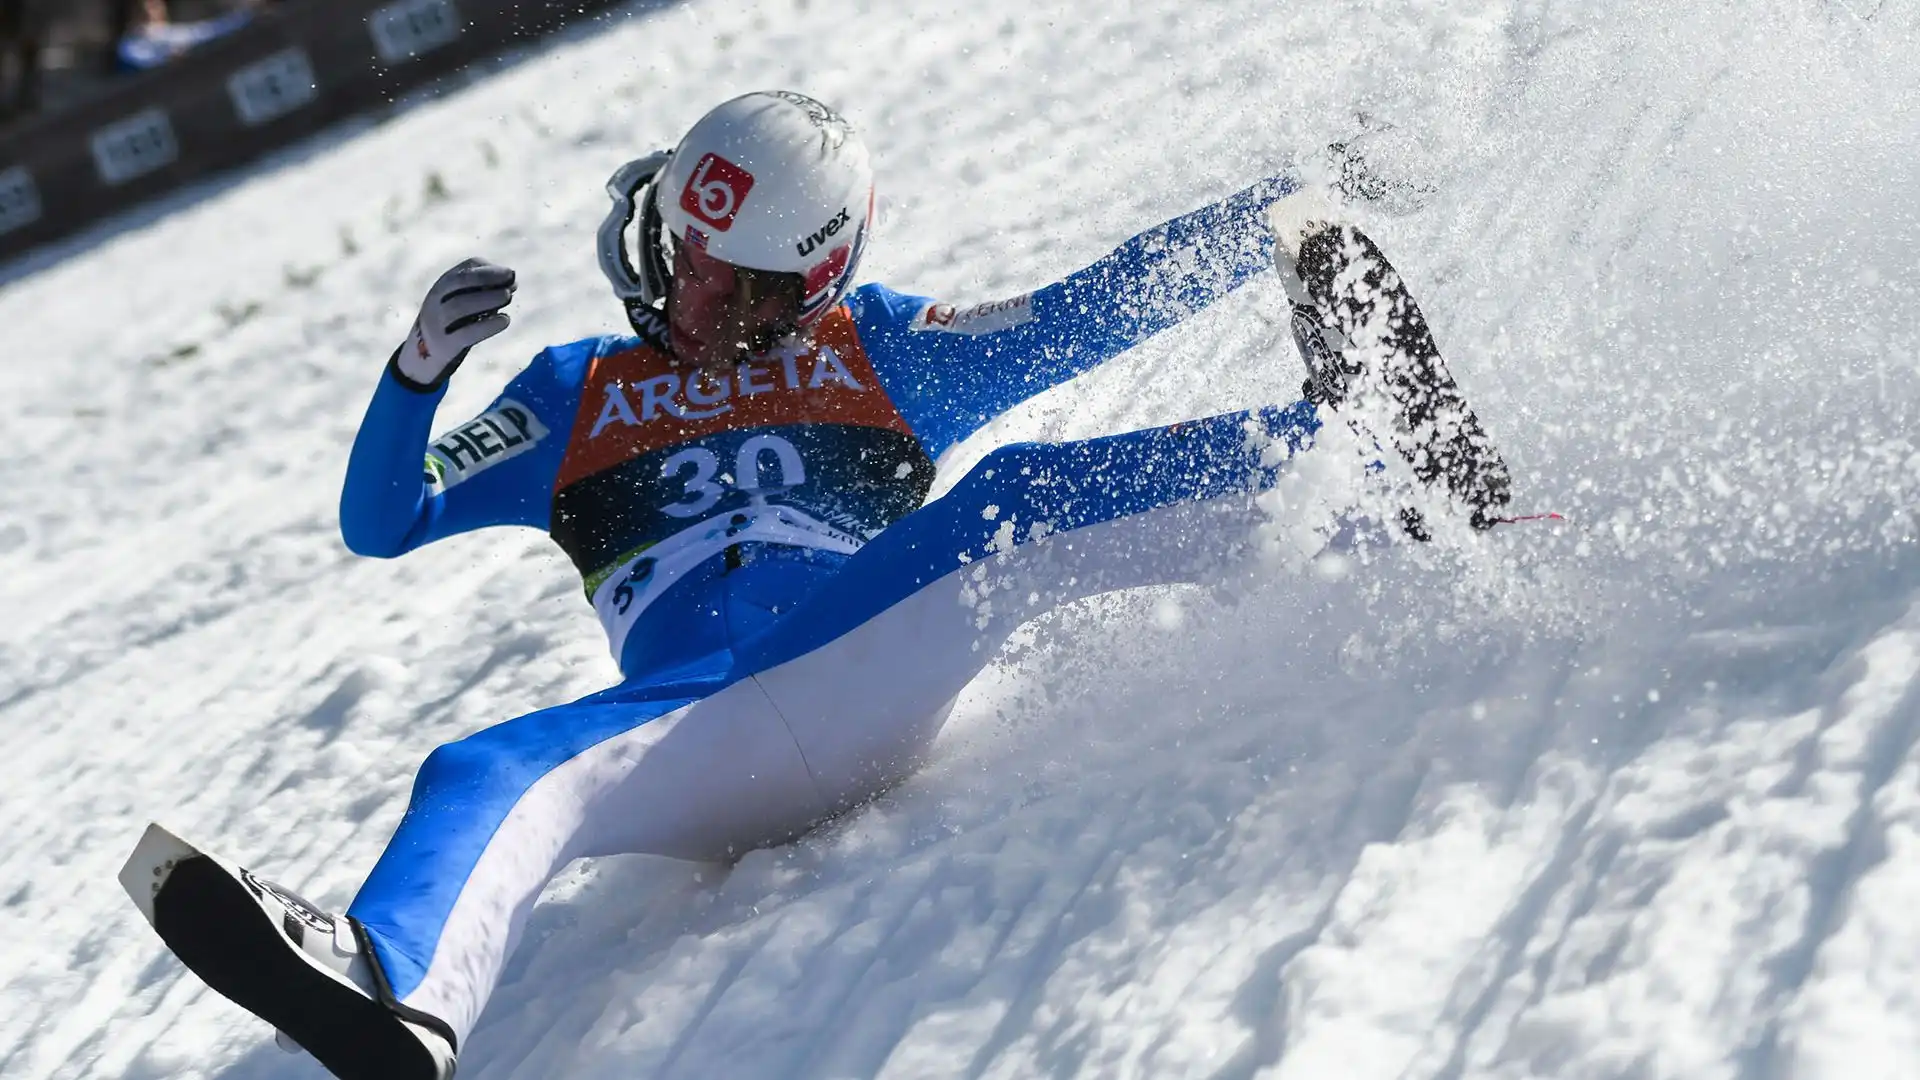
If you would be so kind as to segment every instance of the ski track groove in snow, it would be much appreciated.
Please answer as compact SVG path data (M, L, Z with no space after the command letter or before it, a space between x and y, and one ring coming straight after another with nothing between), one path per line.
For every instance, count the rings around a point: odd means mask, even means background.
M1290 519L1245 540L1263 556L1231 581L1081 604L1026 629L962 699L927 771L799 844L720 867L613 858L573 866L547 892L462 1060L461 1077L1202 1077L1218 1080L1909 1080L1920 1055L1920 368L1920 68L1920 7L1798 0L1688 6L1488 0L1276 9L1245 3L883 5L852 0L737 5L640 3L405 104L0 272L14 453L0 460L0 739L0 1074L21 1080L316 1077L168 958L112 880L145 821L154 817L338 910L404 810L414 768L438 742L604 687L613 672L565 559L527 531L460 538L391 563L351 558L335 537L337 487L367 393L435 272L474 253L519 270L514 327L462 367L436 428L466 419L540 346L620 328L591 254L607 174L733 92L788 83L841 105L870 135L885 205L868 276L961 303L1002 298L1059 277L1125 237L1379 121L1369 154L1431 190L1413 210L1357 209L1423 301L1442 348L1514 467L1520 508L1566 512L1566 527L1464 535L1340 564L1308 561ZM942 486L1001 441L1081 437L1292 398L1301 380L1273 284L1261 279L1200 317L994 424L942 462ZM1351 475L1317 460L1271 506L1348 498Z
M1476 967L1493 967L1491 974L1476 980L1472 969L1465 973L1450 998L1453 1002L1468 997L1464 1007L1448 1005L1448 1022L1437 1029L1434 1036L1447 1042L1444 1064L1435 1069L1408 1070L1418 1075L1431 1075L1437 1080L1456 1080L1464 1074L1469 1047L1480 1034L1502 990L1508 988L1525 964L1527 951L1546 916L1553 896L1566 887L1581 848L1584 830L1592 812L1591 799L1572 814L1547 866L1523 890L1485 947L1493 956L1491 965L1483 956Z
M1024 949L1027 958L1024 971L1017 967L1008 976L1017 989L964 1072L974 1080L984 1080L996 1062L1016 1040L1028 1034L1045 1035L1052 1033L1031 1023L1040 1007L1047 966L1063 951L1063 946L1098 930L1103 921L1084 917L1080 902L1098 882L1107 883L1118 868L1121 853L1115 843L1139 804L1139 794L1111 813L1103 843L1094 845L1084 857L1084 866L1074 868L1068 893L1043 913L1035 940ZM1023 922L1032 910L1031 900L1019 910ZM1034 893L1044 893L1044 885Z

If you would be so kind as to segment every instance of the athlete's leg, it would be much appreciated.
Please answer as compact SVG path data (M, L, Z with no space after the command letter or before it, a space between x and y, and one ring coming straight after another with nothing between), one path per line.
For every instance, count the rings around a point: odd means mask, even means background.
M1259 518L1254 496L1274 483L1292 455L1309 446L1319 422L1311 405L1238 413L1082 442L1008 445L989 454L947 494L891 526L855 555L829 582L775 626L736 647L742 670L753 671L791 729L818 787L839 806L859 802L913 770L943 723L948 705L1019 625L1067 601L1118 589L1198 580L1249 546Z
M1113 589L1191 579L1249 534L1253 494L1274 482L1280 466L1261 462L1262 444L1287 452L1305 445L1315 425L1310 407L1221 417L1078 443L1017 445L994 451L947 495L898 523L870 543L813 596L735 649L733 671L674 685L622 687L511 721L436 750L421 768L408 813L348 913L365 927L397 1000L446 1021L461 1039L471 1029L544 884L572 858L621 852L715 859L784 839L898 778L931 740L950 702L1014 627L1056 603Z
M716 859L797 835L827 812L792 740L757 684L721 678L666 687L623 687L512 720L435 750L422 765L405 818L347 913L364 927L396 1000L445 1021L463 1041L491 993L541 890L556 871L577 857L642 852L694 859Z

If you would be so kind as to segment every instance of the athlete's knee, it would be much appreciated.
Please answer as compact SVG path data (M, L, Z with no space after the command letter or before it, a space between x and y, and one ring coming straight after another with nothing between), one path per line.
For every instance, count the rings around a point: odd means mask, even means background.
M1032 475L1035 470L1046 467L1049 458L1060 449L1059 445L1029 441L1005 444L988 453L972 471L977 474L1015 476Z
M468 797L520 782L525 768L501 744L501 740L485 738L487 731L440 746L427 755L416 776L413 797L445 797L460 793Z
M955 486L954 493L965 499L976 498L990 503L995 498L1016 499L1031 491L1035 486L1046 484L1058 466L1059 445L1036 442L1021 442L999 446L980 460Z

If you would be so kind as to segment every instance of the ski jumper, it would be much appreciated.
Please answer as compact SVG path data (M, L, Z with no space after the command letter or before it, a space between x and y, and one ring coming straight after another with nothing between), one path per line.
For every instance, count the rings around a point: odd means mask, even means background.
M497 524L544 528L575 562L624 678L617 687L488 728L428 755L397 831L348 911L365 929L396 1001L446 1022L458 1041L470 1032L544 884L573 858L631 852L716 860L793 837L909 775L924 757L956 697L1018 625L1072 599L1142 585L1196 580L1244 546L1256 517L1252 498L1279 476L1274 454L1307 448L1319 421L1307 402L1077 442L1012 444L991 452L943 497L926 503L936 458L999 413L1179 322L1271 265L1261 210L1295 186L1276 178L1144 233L1083 270L1029 295L964 309L866 284L822 320L809 342L710 373L673 362L662 325L543 350L480 417L428 442L441 390L419 393L383 375L352 450L341 508L343 537L355 552L391 557L453 534Z

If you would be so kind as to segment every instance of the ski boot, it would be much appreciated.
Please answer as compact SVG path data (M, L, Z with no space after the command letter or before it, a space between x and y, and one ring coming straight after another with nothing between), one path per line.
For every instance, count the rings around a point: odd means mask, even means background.
M455 1067L455 1037L446 1023L395 1002L362 928L349 918L329 916L292 892L203 853L156 825L150 825L119 875L122 885L170 950L211 988L277 1028L283 1048L290 1039L342 1080L449 1080Z
M1334 410L1361 398L1383 399L1393 420L1388 442L1410 463L1420 483L1441 491L1465 508L1472 527L1484 530L1502 522L1512 487L1508 470L1444 364L1423 315L1403 281L1372 240L1354 226L1340 222L1330 202L1315 189L1302 189L1269 207L1268 222L1275 238L1275 266L1290 302L1293 335L1308 371L1302 394L1315 405ZM1402 511L1402 524L1415 539L1430 539L1428 527L1416 509Z

